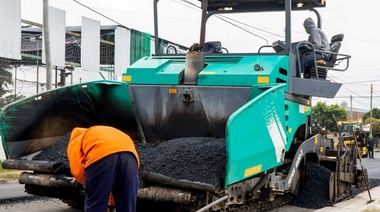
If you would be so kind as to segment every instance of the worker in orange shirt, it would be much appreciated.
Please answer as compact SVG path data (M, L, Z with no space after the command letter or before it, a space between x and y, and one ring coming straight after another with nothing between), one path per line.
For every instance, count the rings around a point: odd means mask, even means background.
M138 171L139 165L139 158L133 142L129 136L116 128L105 126L95 126L88 128L74 128L71 135L67 151L71 172L77 182L81 183L86 188L85 209L86 212L93 211L107 211L108 203L111 191L115 202L116 211L121 212L127 211L131 212L136 210L137 193L139 182L139 175Z

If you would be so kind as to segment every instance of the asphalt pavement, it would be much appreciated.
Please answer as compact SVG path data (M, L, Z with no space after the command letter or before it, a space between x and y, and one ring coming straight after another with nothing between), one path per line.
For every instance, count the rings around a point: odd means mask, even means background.
M15 182L9 183L5 181L0 181L0 200L9 199L20 198L24 197L31 196L25 192L24 185L17 182Z

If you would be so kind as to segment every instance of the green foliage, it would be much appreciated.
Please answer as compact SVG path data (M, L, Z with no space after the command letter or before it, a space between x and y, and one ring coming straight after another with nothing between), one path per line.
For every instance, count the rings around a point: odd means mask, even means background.
M2 161L0 159L0 171L4 170L3 169L2 165Z
M369 118L365 119L364 124L367 124L371 123L372 127L371 126L372 134L375 136L380 136L380 119L375 118L371 117L373 118Z
M380 119L380 109L376 108L373 108L372 111L372 117L378 119ZM369 112L365 113L365 114L362 119L363 119L363 122L366 122L367 119L370 118L370 112ZM367 123L369 123L368 121Z
M25 96L21 95L10 95L8 96L4 97L6 98L0 98L0 107L2 107L17 100L25 98Z
M13 85L13 82L12 73L9 71L10 67L1 63L0 64L0 97L3 97L5 94L10 93L13 91L9 90L9 85ZM26 97L22 95L9 95L4 98L0 98L0 107L2 107L12 102Z
M13 73L9 72L10 67L6 66L2 64L0 64L0 96L2 96L7 93L11 91L8 90L9 85L13 85L12 74Z
M373 108L372 111L372 118L370 118L370 112L368 112L364 115L362 119L363 119L363 123L366 124L371 123L372 127L371 125L372 134L375 136L380 136L380 109L376 108Z
M371 117L373 118L368 118L363 121L364 126L365 125L371 123L372 120L372 122L378 119Z
M332 105L326 105L326 102L317 102L317 104L316 105L312 107L312 116L313 124L315 125L319 125L320 127L324 127L328 130L333 131L337 131L336 126L336 124L333 118L333 114L339 122L340 119L341 120L346 120L347 118L347 114L344 107L339 106L338 104Z

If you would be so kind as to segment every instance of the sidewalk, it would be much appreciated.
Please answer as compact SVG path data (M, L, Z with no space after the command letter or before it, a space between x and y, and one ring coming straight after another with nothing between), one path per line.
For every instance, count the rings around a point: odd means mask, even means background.
M366 203L370 200L368 192L363 192L357 195L353 198L336 204L332 207L326 207L322 209L316 210L316 212L370 212L380 212L380 186L379 186L372 188L370 191L371 197L374 201L370 203Z

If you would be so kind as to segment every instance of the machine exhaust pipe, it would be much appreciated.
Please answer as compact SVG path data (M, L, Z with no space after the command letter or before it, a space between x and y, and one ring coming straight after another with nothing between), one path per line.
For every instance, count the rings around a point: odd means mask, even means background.
M191 204L195 202L196 198L190 191L186 191L178 189L167 188L155 186L149 186L151 187L141 188L138 191L138 198L151 200L156 201L161 201L174 202L184 204ZM34 185L59 188L66 187L79 188L80 184L75 181L73 177L68 177L63 175L43 174L38 174L26 172L22 172L19 177L19 181L21 184Z
M174 202L184 204L190 204L194 203L196 198L193 196L191 192L178 189L174 189L155 186L149 186L151 187L144 188L140 188L138 191L138 198L151 200L155 201Z
M19 160L18 160L9 159L2 162L2 164L3 168L7 169L22 170L29 170L39 172L54 172L52 173L64 172L65 169L67 169L62 162L58 162L40 161Z
M73 177L69 177L62 175L42 174L38 174L26 172L22 172L19 177L19 183L24 184L29 184L42 186L49 187L76 187L80 186L78 184Z
M180 188L194 190L205 191L215 193L217 190L217 188L209 184L193 182L186 180L179 180L168 177L160 174L149 172L143 171L141 174L141 179L146 182L150 182L159 183L164 185L168 185Z

